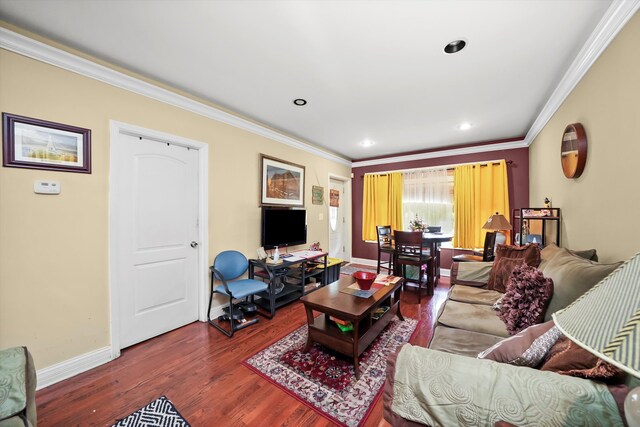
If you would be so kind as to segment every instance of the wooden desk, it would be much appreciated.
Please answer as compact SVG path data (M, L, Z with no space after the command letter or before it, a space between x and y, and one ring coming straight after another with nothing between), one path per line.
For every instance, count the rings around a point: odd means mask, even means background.
M400 310L400 292L403 281L401 280L394 284L382 288L369 298L362 298L339 291L356 281L352 276L343 276L337 281L301 298L307 314L308 334L307 343L303 351L308 352L314 341L353 358L356 378L359 378L359 356L374 340L396 315L399 319L404 320ZM354 329L348 332L343 332L330 320L329 315L353 323ZM372 311L384 304L390 307L380 319L376 320L372 319ZM313 314L314 310L323 313L315 319Z

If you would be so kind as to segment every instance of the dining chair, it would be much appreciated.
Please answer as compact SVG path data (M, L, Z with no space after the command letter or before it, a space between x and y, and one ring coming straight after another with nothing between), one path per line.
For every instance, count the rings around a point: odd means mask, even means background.
M429 280L428 275L432 268L433 256L429 254L424 245L421 231L411 232L395 230L394 234L395 246L395 257L396 268L401 270L400 271L405 283L409 281L418 283L418 303L421 303L422 285L423 281L426 282L427 292L428 295L433 295L433 289L432 285L433 281ZM418 268L417 279L407 277L407 266L414 266Z
M383 226L376 226L378 247L377 254L377 273L380 274L381 269L386 269L389 275L393 274L394 267L393 262L395 248L393 242L391 232L391 226L387 225ZM387 259L383 259L383 254L386 254Z
M483 251L482 256L474 254L460 254L452 257L453 262L486 262L494 260L494 254L495 244L497 232L487 232L485 238Z
M439 242L435 244L436 252L437 253L431 254L434 258L434 261L436 265L436 283L440 278L440 248L441 244ZM442 233L442 226L427 226L427 233Z
M217 255L211 268L211 280L210 299L207 314L208 323L213 326L228 337L232 337L235 332L258 322L258 317L245 321L243 311L252 312L268 318L272 317L263 313L253 304L254 296L261 292L263 296L269 293L269 283L273 283L274 275L261 261L254 261L261 264L269 277L268 283L253 279L237 279L246 273L249 267L249 262L243 254L234 250L227 250ZM223 308L224 314L218 318L218 324L210 318L214 294L224 295L228 300L228 306ZM221 320L229 321L231 327L227 329L219 324ZM245 298L244 303L234 303L234 299L241 299ZM215 287L215 281L220 281L219 285ZM270 311L273 313L273 306Z

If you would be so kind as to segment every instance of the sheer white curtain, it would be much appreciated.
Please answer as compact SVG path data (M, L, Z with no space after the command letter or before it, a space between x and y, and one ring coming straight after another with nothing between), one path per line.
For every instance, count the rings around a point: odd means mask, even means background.
M453 215L453 178L446 169L426 169L407 172L403 173L403 223L406 224L417 215L429 226L441 226L444 233L452 233L454 224Z

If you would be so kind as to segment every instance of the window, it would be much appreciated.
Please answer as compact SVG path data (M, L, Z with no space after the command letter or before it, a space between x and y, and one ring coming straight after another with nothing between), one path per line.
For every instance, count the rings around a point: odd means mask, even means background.
M441 226L444 233L452 233L454 228L453 187L454 189L453 172L446 169L425 169L403 173L403 223L407 226L411 220L417 216L423 220L426 225L433 226Z

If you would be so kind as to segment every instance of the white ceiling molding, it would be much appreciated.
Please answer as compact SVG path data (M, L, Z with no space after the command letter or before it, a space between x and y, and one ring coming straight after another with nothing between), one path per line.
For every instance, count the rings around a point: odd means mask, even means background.
M444 157L451 156L473 154L477 153L498 151L499 150L507 150L528 147L523 140L474 146L468 147L447 149L436 151L391 157L353 162L352 167L354 168L386 164Z
M535 139L565 100L599 57L603 53L610 43L637 11L640 7L640 0L614 0L597 26L578 54L530 128L524 140L527 146L531 145Z
M306 143L250 121L160 87L109 68L4 28L0 27L0 48L8 50L34 59L102 82L191 112L247 131L341 164L351 166L351 161L331 153L319 149Z

